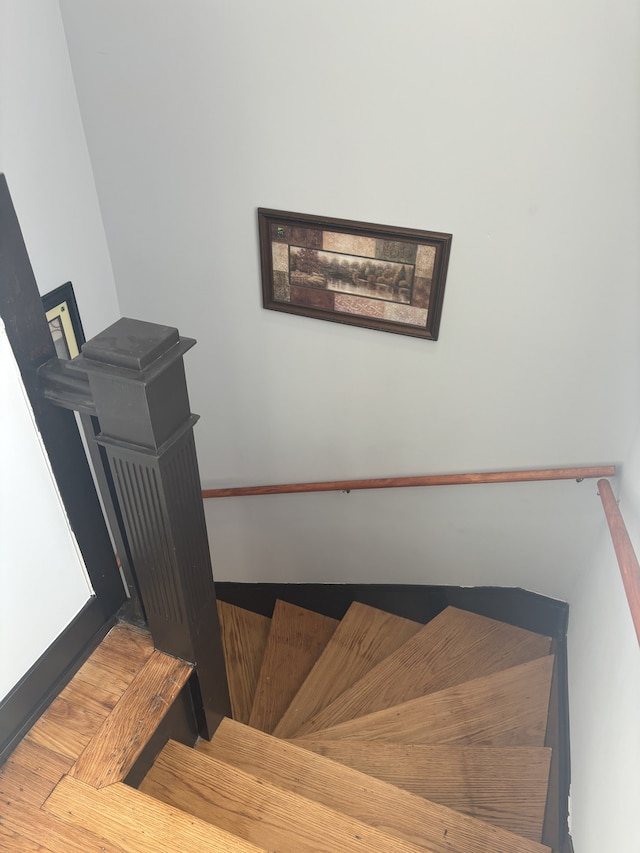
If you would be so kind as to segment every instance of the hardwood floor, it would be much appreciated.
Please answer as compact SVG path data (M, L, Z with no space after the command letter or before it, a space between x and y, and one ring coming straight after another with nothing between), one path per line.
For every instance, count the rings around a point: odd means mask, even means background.
M93 831L88 823L80 825L52 813L47 801L61 783L68 784L69 773L99 784L106 775L111 780L122 778L176 694L188 678L191 668L185 663L154 651L149 635L122 623L113 629L25 737L0 770L0 850L55 853L124 853L142 848L124 846ZM124 736L118 721L135 706L144 712L136 714L141 724ZM145 688L139 690L141 674L150 664L156 675L155 681L145 678Z

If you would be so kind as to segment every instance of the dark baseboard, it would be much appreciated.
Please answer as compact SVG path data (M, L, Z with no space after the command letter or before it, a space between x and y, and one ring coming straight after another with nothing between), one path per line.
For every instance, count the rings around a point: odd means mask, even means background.
M216 582L216 593L221 600L270 616L277 598L337 619L341 619L351 603L355 600L425 624L448 606L454 606L555 638L566 637L568 618L568 607L566 603L518 588L436 586L380 584L296 584Z
M94 597L85 606L69 625L36 662L4 699L0 703L0 765L4 762L14 748L48 706L69 681L115 622L115 613L105 619L103 603Z
M340 620L353 601L358 601L425 624L448 606L453 606L552 637L556 660L546 743L554 749L544 830L543 842L557 853L568 853L571 849L568 833L568 805L570 778L569 723L567 681L567 649L566 642L569 608L566 603L518 588L361 584L290 584L217 582L215 591L221 600L270 617L277 598Z

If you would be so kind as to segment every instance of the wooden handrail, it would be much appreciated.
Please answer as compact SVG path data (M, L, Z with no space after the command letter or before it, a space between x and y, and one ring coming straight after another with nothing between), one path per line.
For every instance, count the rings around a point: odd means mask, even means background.
M612 539L633 621L637 636L640 644L640 565L634 549L610 483L605 479L600 479L597 484Z
M545 481L574 479L580 481L584 479L615 476L615 465L601 466L541 469L476 473L431 475L423 476L335 481L208 489L202 491L202 498L212 498L335 491L349 492L353 490L411 487Z

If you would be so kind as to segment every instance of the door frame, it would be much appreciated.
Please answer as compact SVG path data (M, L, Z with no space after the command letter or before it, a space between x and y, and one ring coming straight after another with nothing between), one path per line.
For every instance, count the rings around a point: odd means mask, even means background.
M23 735L71 677L115 621L116 613L127 598L74 413L53 405L43 397L36 370L56 355L42 303L5 177L0 173L0 312L45 449L69 520L95 593L80 612L4 699L0 701L0 764L5 759ZM30 613L24 612L25 631L29 629Z

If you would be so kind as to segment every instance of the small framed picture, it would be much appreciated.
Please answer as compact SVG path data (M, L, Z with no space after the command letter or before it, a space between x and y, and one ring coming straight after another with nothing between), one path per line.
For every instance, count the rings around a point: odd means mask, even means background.
M273 310L434 340L438 338L452 234L416 230L272 210L258 209L264 307Z
M66 283L46 294L42 299L47 319L58 357L62 359L71 359L79 355L81 347L85 340L81 321L71 281Z

